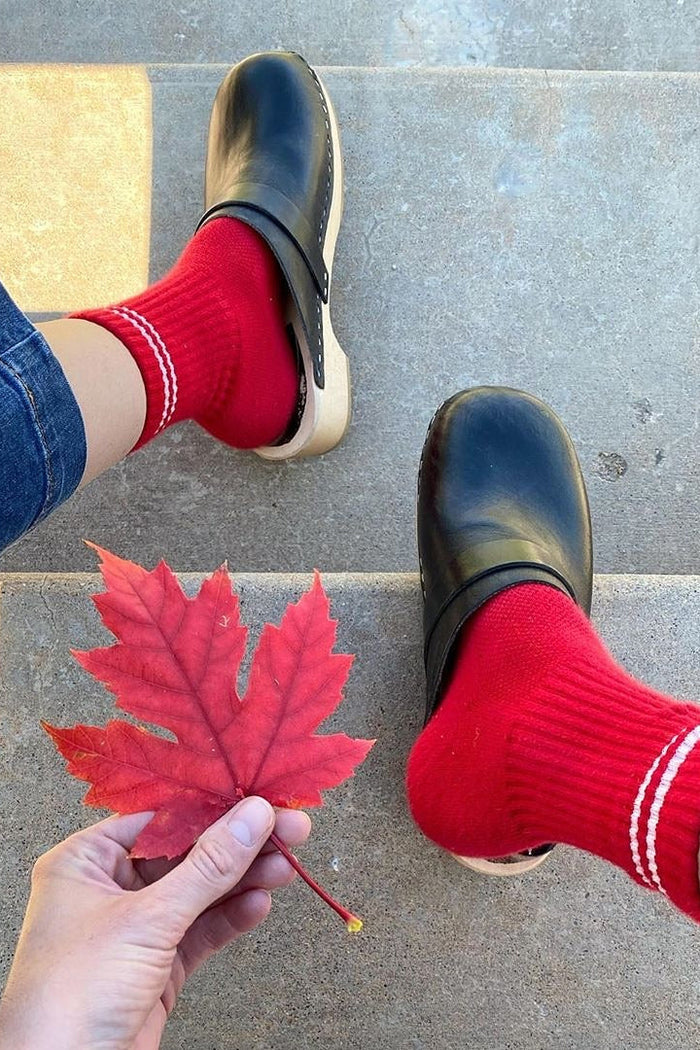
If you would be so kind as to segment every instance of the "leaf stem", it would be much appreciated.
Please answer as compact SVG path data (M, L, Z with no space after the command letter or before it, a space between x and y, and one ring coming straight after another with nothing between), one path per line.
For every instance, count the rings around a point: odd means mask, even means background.
M329 895L306 871L297 859L276 834L272 833L269 839L312 890L342 918L350 932L355 933L362 929L363 921L350 912Z

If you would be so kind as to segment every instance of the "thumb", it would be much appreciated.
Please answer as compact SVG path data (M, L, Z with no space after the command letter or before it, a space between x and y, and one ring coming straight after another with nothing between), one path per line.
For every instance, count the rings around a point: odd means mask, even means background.
M233 889L253 862L274 828L275 814L271 805L262 798L252 796L244 799L204 832L181 863L147 889L149 914L153 917L164 911L179 932L178 940L202 912L225 894Z

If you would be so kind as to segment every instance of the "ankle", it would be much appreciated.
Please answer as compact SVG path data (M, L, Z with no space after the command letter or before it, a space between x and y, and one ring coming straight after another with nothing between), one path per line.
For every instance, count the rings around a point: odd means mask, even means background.
M205 225L190 241L169 274L141 294L115 306L76 315L109 329L130 352L141 373L146 392L146 421L136 449L177 421L193 418L225 443L245 449L271 443L284 432L297 404L298 380L296 360L286 334L281 276L271 251L259 235L240 221L224 216Z

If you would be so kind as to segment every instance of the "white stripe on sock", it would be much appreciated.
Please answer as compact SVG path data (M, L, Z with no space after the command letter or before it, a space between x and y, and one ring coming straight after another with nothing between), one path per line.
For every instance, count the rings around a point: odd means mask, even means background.
M652 803L647 830L646 849L648 865L653 882L662 893L667 894L661 882L656 862L656 835L662 807L669 790L682 765L700 740L700 725L689 731L678 746L661 778Z
M641 784L634 803L629 827L630 843L633 862L637 873L646 885L651 888L652 883L645 873L641 863L638 835L639 831L639 820L646 792L653 776L664 757L680 735L679 732L668 742L649 768Z
M175 410L178 398L178 387L177 378L172 359L165 343L157 329L144 317L135 311L127 307L122 307L123 310L134 318L139 320L151 333L156 340L165 358L167 363L171 381L172 402L166 423L169 423Z
M130 316L126 310L121 308L115 308L112 312L129 322L143 337L152 351L161 371L164 391L164 404L160 422L159 423L156 432L159 432L163 427L168 416L170 404L170 382L161 353L146 329L135 318Z

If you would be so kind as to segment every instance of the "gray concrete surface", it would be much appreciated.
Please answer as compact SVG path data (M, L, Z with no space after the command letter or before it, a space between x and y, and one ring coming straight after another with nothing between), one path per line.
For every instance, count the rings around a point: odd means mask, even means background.
M339 243L333 303L336 330L352 361L355 417L343 446L322 460L274 466L217 445L193 426L178 427L95 483L0 559L0 570L82 570L91 564L78 539L85 536L131 557L164 555L181 571L228 557L245 570L411 570L415 567L414 498L417 463L427 423L440 401L462 387L491 382L522 387L550 401L572 432L587 479L593 513L598 571L693 572L700 570L700 453L698 449L698 279L700 138L696 132L700 81L694 74L666 74L330 70L324 74L340 114L347 171L347 208ZM200 206L205 135L210 102L224 67L160 67L153 70L155 145L152 275L159 276L173 262L196 222Z
M0 21L3 27L0 55L1 61L126 62L229 61L253 51L282 47L305 51L313 61L326 64L387 66L419 64L611 69L698 69L700 46L698 7L695 0L638 0L633 4L618 0L567 0L558 4L543 4L535 0L394 0L383 3L355 0L341 4L320 0L307 5L272 0L264 5L195 0L57 0L47 5L35 0L0 0Z
M700 1037L700 941L696 927L605 863L562 847L536 876L491 881L469 873L421 838L409 819L401 788L405 759L421 723L423 699L418 581L415 576L326 576L339 626L340 648L357 654L345 701L331 722L334 727L379 741L355 779L333 793L316 816L314 838L301 854L311 870L366 919L365 931L353 939L300 883L280 895L268 924L224 953L191 983L167 1030L165 1050L398 1050L564 1050L636 1048L647 1050L688 1050ZM41 851L94 815L80 808L81 785L71 780L37 724L40 716L59 724L107 719L112 699L70 659L68 648L104 644L106 636L87 597L96 588L96 577L2 577L0 644L0 815L5 832L1 859L0 940L3 973L7 966L21 919L31 862ZM700 577L598 577L593 613L615 655L651 684L685 698L698 697L700 662ZM275 620L309 583L308 577L237 576L244 617L256 636L264 619Z

